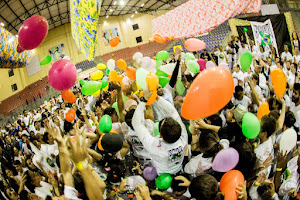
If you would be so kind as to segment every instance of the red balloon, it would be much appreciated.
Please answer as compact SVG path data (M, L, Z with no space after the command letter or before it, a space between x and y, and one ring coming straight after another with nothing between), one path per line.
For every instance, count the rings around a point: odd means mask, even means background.
M37 47L43 42L47 35L48 31L48 24L47 20L43 17L38 15L36 15L27 19L20 28L19 31L18 36L18 40L21 47L26 50L31 50Z
M74 109L70 109L67 113L65 118L67 118L65 119L69 122L72 122L75 118L75 113L76 113Z
M25 51L25 49L23 49L18 43L17 49L17 53L21 53Z
M76 98L73 92L69 90L65 91L63 91L62 94L63 101L64 100L67 102L71 103L75 103L76 102Z
M236 192L236 187L241 184L243 184L245 180L243 175L240 171L236 170L233 170L229 171L223 175L220 181L220 185L219 185L221 192L225 194L225 200L236 200L238 199L238 195Z
M182 116L187 119L195 119L204 118L212 115L216 113L226 106L232 97L234 90L234 82L231 73L227 70L221 67L212 67L201 72L192 83L183 103L181 111Z
M197 60L197 64L198 63L200 67L200 71L203 71L205 69L206 65L206 61L203 59L201 58Z

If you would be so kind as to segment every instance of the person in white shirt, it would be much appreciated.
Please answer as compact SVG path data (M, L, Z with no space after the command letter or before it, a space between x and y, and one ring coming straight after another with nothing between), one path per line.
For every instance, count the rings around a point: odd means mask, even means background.
M282 61L286 64L286 61L291 61L293 58L292 54L289 52L289 49L287 45L284 45L284 52L282 52L281 57Z
M221 46L220 45L218 51L215 51L214 53L218 58L218 64L225 63L227 63L228 58L226 53L227 52L223 51L223 47Z
M294 114L296 118L296 122L295 125L298 129L300 126L300 85L299 83L295 83L293 89L292 99L292 103L290 109Z
M239 57L245 52L249 51L248 47L245 43L241 42L241 46L238 51L238 55Z
M179 115L174 106L162 98L158 96L157 104L160 108L165 114L165 118L159 122L159 126L160 134L162 138L153 137L147 129L143 123L144 119L144 113L145 107L147 100L145 100L151 96L150 92L144 89L144 97L142 97L140 102L137 107L132 120L132 125L139 139L142 143L144 147L152 156L152 164L156 167L158 174L166 173L175 174L179 172L182 168L182 164L187 147L187 141L188 137L186 129Z
M248 110L249 105L251 105L251 103L252 103L250 98L246 96L244 90L243 92L243 87L239 86L236 86L235 89L234 97L232 98L232 102L235 106L240 104L242 105Z
M240 68L240 65L236 63L233 67L234 73L233 71L232 76L237 78L237 79L242 81L243 83L244 81L244 75Z
M260 45L259 48L258 57L264 60L266 60L267 56L268 58L269 52L264 51L264 49L262 45Z
M292 60L293 62L298 64L300 61L299 48L297 47L296 46L294 51L295 53Z

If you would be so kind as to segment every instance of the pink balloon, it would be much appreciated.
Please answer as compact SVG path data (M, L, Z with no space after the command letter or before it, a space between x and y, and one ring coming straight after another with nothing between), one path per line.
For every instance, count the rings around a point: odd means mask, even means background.
M206 65L206 61L203 59L201 58L197 60L197 64L198 63L200 67L200 71L203 71L205 69Z
M25 50L18 44L17 48L17 52L20 53L24 52Z
M184 45L185 47L188 51L198 51L206 48L206 46L205 42L204 42L199 39L195 38L191 38L187 40L186 41Z
M20 28L19 31L18 36L18 40L21 47L26 50L31 50L37 47L43 42L47 35L48 31L48 24L47 20L43 17L38 15L36 15L27 19Z
M129 85L129 83L130 79L126 76L122 79L122 81L124 84L125 85Z
M208 61L206 64L206 68L208 68L216 66L216 64L212 61Z
M145 179L150 181L154 180L157 176L157 171L155 167L146 167L143 172L143 175Z
M141 67L145 69L150 70L153 65L152 64L152 59L149 57L143 57L141 60Z
M229 64L222 62L224 63L219 64L219 66L225 68L225 69L229 70Z
M226 172L231 170L238 164L239 158L239 154L235 149L230 147L230 148L223 149L217 153L217 154L214 159L212 167L214 171L222 172Z
M71 61L63 59L59 60L54 63L49 71L48 77L49 83L53 88L60 91L64 91L69 89L75 84L77 76L77 71L75 66Z

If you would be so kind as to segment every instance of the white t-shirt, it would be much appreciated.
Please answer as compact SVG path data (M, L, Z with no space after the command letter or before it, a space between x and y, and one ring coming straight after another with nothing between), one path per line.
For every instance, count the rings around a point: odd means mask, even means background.
M289 52L285 53L287 52L282 52L281 57L282 58L286 58L286 60L292 60L293 58L292 54Z
M266 141L258 145L256 149L254 151L256 155L257 159L257 163L256 164L258 168L269 156L273 156L274 155L273 142L272 137L268 137L270 138ZM268 178L268 174L269 175L271 168L271 166L265 170Z
M215 51L217 52L213 53L218 57L218 64L225 63L226 63L226 56L227 56L226 52ZM224 58L221 58L222 57Z
M293 61L294 63L296 58L296 60L297 65L300 61L300 55L296 55L298 56L294 55L293 58L292 62Z
M46 199L47 196L51 196L51 197L53 196L52 191L54 192L53 190L53 186L51 184L41 181L40 183L42 187L36 187L35 190L34 189L36 195L44 199Z
M59 152L57 143L56 142L55 140L54 144L50 145L51 144L41 144L41 151L48 155L49 156L51 156L52 153L53 155L57 156Z
M295 107L295 103L292 102L290 109L290 111L294 113L296 120L295 126L299 128L300 126L300 105L296 106Z
M232 102L235 106L240 104L242 105L248 110L249 105L252 103L250 98L245 95L244 95L242 100L237 100L236 98L232 98Z
M237 78L238 80L242 80L244 83L244 73L240 70L238 73L234 72L233 71L232 76Z

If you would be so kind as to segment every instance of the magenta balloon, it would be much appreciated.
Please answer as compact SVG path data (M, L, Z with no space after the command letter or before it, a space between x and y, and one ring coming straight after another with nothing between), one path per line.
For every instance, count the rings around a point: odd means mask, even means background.
M143 174L144 178L150 181L154 180L157 176L157 171L155 167L146 167L143 172Z
M197 64L198 63L200 67L200 71L203 71L205 69L206 65L206 61L203 59L201 58L197 60Z
M17 48L17 53L21 53L25 51L24 50L18 43Z
M43 17L38 15L36 15L27 19L20 28L19 31L18 36L18 40L21 47L26 50L31 50L37 47L43 42L47 35L48 31L48 24L47 20Z
M195 38L191 38L187 40L186 41L184 45L185 47L188 51L199 51L206 48L206 46L205 42L204 42L199 39Z
M60 60L59 60L54 63L49 71L48 77L49 81L49 84L55 89L61 91L65 91L69 89L75 84L77 76L77 71L75 66L71 61L63 59L62 59Z
M222 150L218 152L214 159L212 167L214 171L222 172L226 172L232 170L238 163L239 159L239 155L237 151L233 148L225 148L227 149L222 149Z

